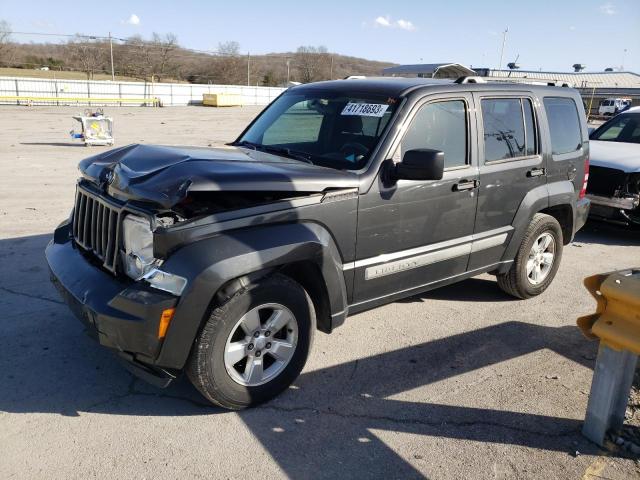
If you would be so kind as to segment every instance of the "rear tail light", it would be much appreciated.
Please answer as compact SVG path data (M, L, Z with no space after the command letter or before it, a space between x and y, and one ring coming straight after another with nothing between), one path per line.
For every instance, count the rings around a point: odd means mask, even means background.
M589 175L589 158L585 159L584 172L583 184L581 189L579 193L579 198L581 199L585 197L588 183Z

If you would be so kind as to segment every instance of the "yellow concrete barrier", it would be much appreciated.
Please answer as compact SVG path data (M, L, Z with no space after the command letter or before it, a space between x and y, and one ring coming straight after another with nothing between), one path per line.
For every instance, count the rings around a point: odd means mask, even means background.
M243 106L242 95L238 94L226 93L214 93L212 94L203 94L203 105L208 106L222 107L233 106Z
M153 106L159 105L160 103L158 98L109 98L63 97L50 97L28 96L0 96L0 102L4 102L8 101L13 102L26 102L27 104L37 102L49 102L65 104L66 103L84 103L88 104L109 103L132 104L130 103L143 104L149 104Z

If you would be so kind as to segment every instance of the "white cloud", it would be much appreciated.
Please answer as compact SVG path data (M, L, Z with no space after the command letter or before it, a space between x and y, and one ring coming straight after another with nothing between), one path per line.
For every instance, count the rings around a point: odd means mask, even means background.
M569 30L574 31L576 30L576 27L574 26L569 26Z
M402 19L395 21L389 16L378 16L374 21L374 26L378 27L389 28L397 28L402 29L408 31L412 31L417 30L415 26L411 21Z
M388 16L386 17L380 16L375 19L374 23L378 26L387 27L391 27L392 25L389 17Z
M608 15L613 15L617 13L617 11L612 3L605 3L599 7L601 13Z
M403 30L412 31L416 28L411 21L406 20L402 19L399 19L396 23L397 26Z
M135 14L131 14L129 18L127 19L125 23L136 26L140 24L140 18Z

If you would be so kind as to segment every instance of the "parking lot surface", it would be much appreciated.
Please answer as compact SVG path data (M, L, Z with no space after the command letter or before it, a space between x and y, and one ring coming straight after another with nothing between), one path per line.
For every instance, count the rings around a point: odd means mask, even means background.
M638 478L640 470L634 459L610 456L581 437L580 429L586 406L597 345L581 337L574 319L594 310L595 304L582 285L583 278L591 274L640 265L640 234L600 224L589 224L565 250L558 275L548 291L536 298L519 302L500 292L492 276L486 275L355 315L331 335L319 333L307 366L292 388L267 405L235 414L208 405L185 379L162 391L133 378L110 353L91 341L49 283L43 251L55 226L70 213L79 159L103 151L104 147L86 148L68 138L73 116L83 107L0 107L0 402L0 478L332 478L418 478L473 479L556 478L615 479ZM173 108L110 108L106 112L114 117L116 145L147 143L213 145L232 140L259 110L254 107L219 109L197 107Z

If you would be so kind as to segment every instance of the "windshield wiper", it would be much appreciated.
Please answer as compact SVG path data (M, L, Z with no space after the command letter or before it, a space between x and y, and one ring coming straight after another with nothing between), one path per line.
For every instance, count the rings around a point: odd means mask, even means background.
M281 147L259 144L244 140L234 143L231 145L249 148L254 150L283 155L290 158L312 164L314 163L310 159L310 155L303 152L292 150L286 147Z
M304 152L292 150L286 147L278 147L274 146L260 145L259 147L264 151L270 153L280 154L296 160L302 161L310 164L314 163L310 160L310 156Z
M231 145L236 146L247 147L257 151L257 147L262 146L245 140L242 141L236 142L231 144Z

